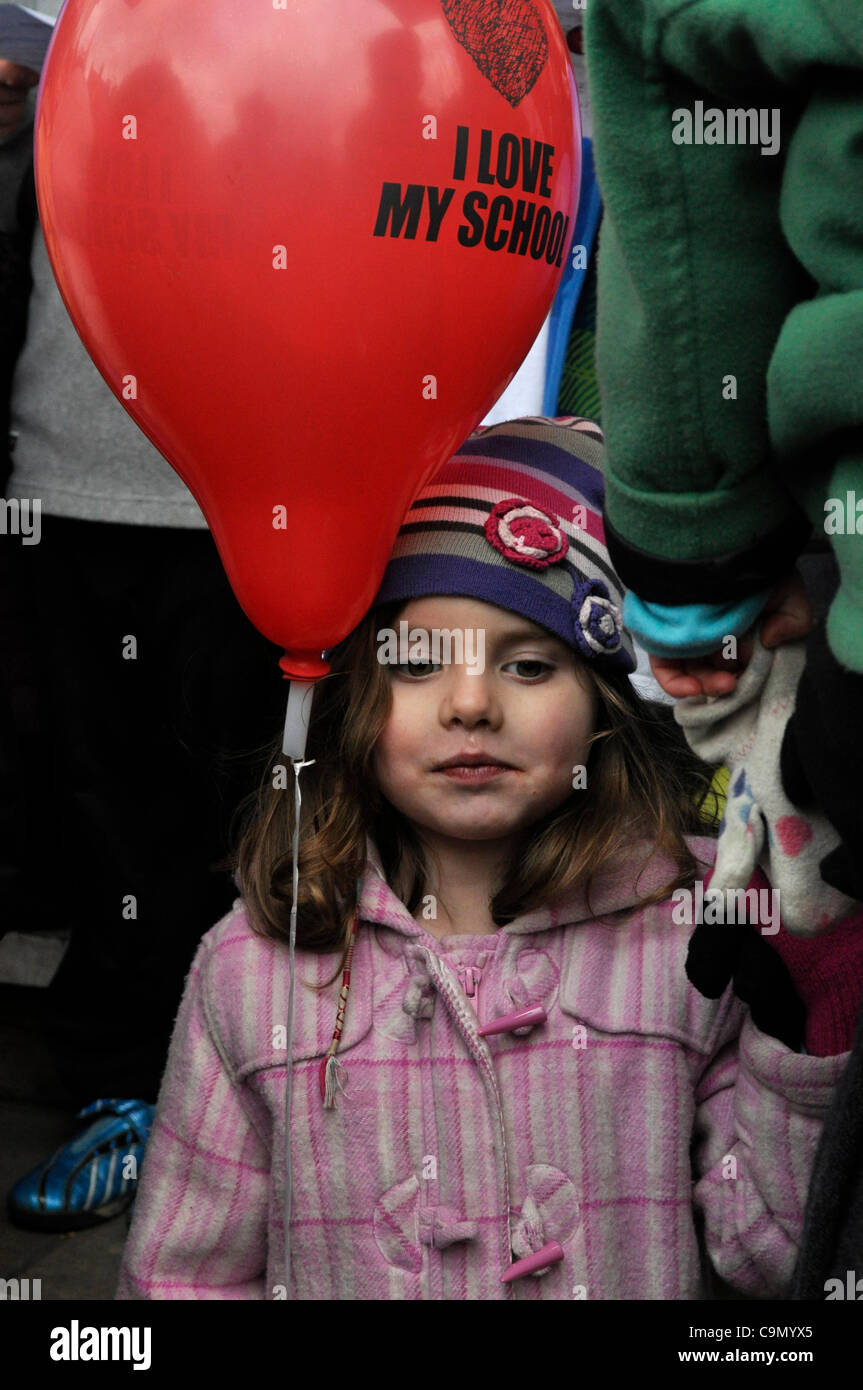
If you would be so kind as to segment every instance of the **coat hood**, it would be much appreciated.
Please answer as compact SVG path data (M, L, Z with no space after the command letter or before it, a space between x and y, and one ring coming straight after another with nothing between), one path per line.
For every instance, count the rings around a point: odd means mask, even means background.
M553 903L518 917L499 930L512 934L527 934L578 923L639 907L644 898L676 876L676 867L670 856L655 851L654 842L644 838L632 841L626 857L594 877L588 906L583 887L560 895ZM360 921L385 925L408 937L425 937L429 934L411 915L387 883L378 849L370 835L366 836L367 860L363 876L359 910ZM713 867L716 851L716 838L688 835L685 842L705 869Z

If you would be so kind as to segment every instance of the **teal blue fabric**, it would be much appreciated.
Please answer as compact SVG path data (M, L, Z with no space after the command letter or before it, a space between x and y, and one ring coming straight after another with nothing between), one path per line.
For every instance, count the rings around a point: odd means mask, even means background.
M721 648L723 638L731 634L741 635L751 627L764 605L771 590L767 589L739 602L719 605L697 604L668 606L641 600L631 590L625 595L623 607L624 624L637 641L650 653L670 657L689 657L706 655Z

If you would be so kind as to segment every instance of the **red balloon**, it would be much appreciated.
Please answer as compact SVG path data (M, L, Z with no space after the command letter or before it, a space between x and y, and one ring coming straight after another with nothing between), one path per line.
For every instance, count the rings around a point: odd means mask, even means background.
M580 174L580 129L566 44L550 0L326 0L270 0L250 6L231 0L68 0L51 42L38 103L35 137L37 194L46 244L65 305L95 364L124 407L191 489L206 516L237 599L260 632L286 649L284 671L308 679L328 669L320 654L343 639L371 606L404 514L423 484L466 438L512 379L550 309L571 241Z

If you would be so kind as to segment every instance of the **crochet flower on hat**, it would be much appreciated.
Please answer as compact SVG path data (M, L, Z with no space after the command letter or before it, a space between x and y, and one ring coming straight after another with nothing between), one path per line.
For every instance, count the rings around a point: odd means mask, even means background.
M573 629L576 642L586 656L609 655L618 650L621 644L622 616L620 608L612 602L606 585L600 580L576 580L572 598Z
M490 543L508 559L538 569L543 569L563 559L567 553L569 541L557 518L523 499L514 497L499 501L492 509L485 523L485 534Z

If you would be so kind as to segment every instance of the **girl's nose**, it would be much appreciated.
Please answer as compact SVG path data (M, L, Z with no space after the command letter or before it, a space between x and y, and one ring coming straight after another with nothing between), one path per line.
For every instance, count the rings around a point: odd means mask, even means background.
M441 718L445 725L457 721L468 727L480 722L486 722L493 726L500 723L502 713L499 699L495 693L492 681L488 679L486 673L469 674L466 666L453 665L448 672L448 678L441 702Z

